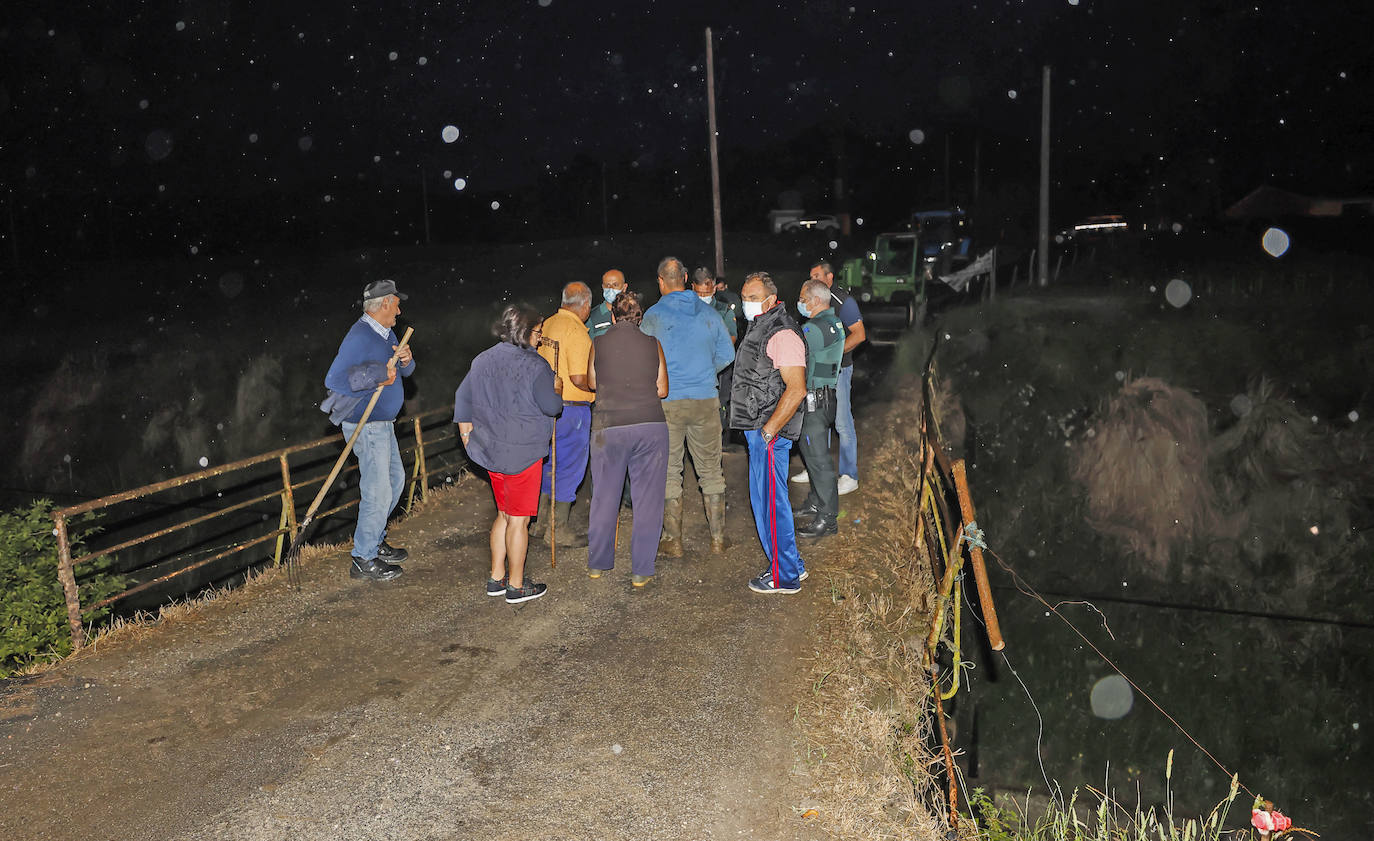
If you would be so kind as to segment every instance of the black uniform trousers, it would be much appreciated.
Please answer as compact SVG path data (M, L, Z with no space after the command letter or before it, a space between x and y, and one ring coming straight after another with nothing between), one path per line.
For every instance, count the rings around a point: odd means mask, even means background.
M800 435L797 445L807 470L810 482L806 504L814 506L826 520L834 521L838 515L838 473L836 463L830 452L830 433L835 421L837 405L835 390L830 388L808 390Z

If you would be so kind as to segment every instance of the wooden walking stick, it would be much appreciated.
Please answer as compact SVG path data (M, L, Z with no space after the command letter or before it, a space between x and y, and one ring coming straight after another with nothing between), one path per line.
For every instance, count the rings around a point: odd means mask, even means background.
M284 560L287 567L288 582L299 590L300 583L297 577L296 566L300 547L306 530L344 464L386 385L384 384L376 387L354 431L347 441L346 445L300 523L289 547ZM413 331L413 327L408 326L387 367L395 365L402 350L406 348Z
M550 521L549 525L551 549L551 569L556 569L557 541L556 527L557 519L555 508L557 503L556 496L556 453L557 419L555 419L554 431L551 437L551 447L550 476L551 480ZM555 340L541 337L541 342L552 346L554 357L553 367L556 384L561 381L559 370L559 362L560 350L559 343Z

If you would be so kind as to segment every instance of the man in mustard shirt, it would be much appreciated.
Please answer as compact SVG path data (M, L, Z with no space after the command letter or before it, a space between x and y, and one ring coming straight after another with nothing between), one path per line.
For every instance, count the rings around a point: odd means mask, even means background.
M542 322L543 340L538 352L553 367L555 355L552 342L558 346L558 363L553 373L563 382L563 413L556 419L555 430L556 466L556 498L554 494L553 458L545 460L537 520L530 532L535 536L543 536L546 544L552 545L552 535L547 528L551 513L556 520L559 546L586 547L586 534L575 535L569 527L570 510L585 476L588 461L592 405L596 395L588 389L588 365L591 343L585 324L592 310L590 288L582 282L572 282L563 287L560 310Z

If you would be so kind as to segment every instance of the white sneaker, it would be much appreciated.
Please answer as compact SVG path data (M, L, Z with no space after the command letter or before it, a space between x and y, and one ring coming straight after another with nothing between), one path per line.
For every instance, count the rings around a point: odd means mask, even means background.
M839 495L844 495L852 492L858 489L859 485L858 481L854 477L847 475L841 475L838 479L837 485Z
M802 484L810 484L809 475L807 470L804 470L791 477L791 482Z

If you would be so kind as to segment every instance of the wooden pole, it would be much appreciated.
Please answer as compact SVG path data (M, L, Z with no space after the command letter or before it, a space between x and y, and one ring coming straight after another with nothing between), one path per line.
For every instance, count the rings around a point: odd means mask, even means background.
M705 31L706 49L709 151L711 167L713 212L715 246L715 269L717 278L724 277L723 238L721 200L715 92L713 49L711 28L707 27Z
M995 608L983 558L981 547L969 541L969 553L973 566L976 583L990 646L995 651L1001 651L1005 646ZM962 531L966 533L968 526L975 522L976 515L967 482L964 459L958 459L953 462L951 466L964 524Z
M422 197L423 223L425 242L426 246L431 243L431 233L430 218L427 189L427 185L423 168L421 166L419 177Z
M1051 80L1051 69L1047 64L1043 67L1042 82L1042 109L1040 181L1039 222L1038 249L1039 253L1039 285L1043 287L1049 284L1048 268L1049 216L1050 110Z

